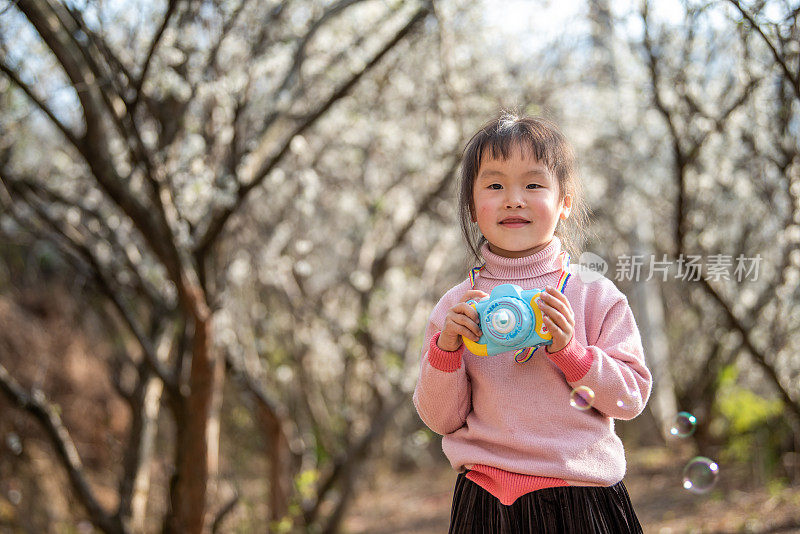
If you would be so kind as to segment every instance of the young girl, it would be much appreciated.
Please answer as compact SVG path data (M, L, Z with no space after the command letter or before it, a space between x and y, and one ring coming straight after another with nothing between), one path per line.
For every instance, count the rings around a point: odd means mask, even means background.
M460 180L461 225L474 255L485 264L443 296L433 310L428 323L414 402L422 421L442 436L443 451L458 474L451 513L450 533L615 533L642 532L622 479L626 470L623 446L614 429L614 419L632 419L643 410L651 389L651 374L646 367L639 332L625 296L607 278L569 276L567 252L561 248L569 217L584 217L572 149L558 129L546 120L505 114L481 128L465 147ZM465 348L462 338L477 342L481 334L478 313L465 301L487 297L493 287L509 282L527 289L547 289L538 302L553 343L533 351L511 351L492 356L477 356Z

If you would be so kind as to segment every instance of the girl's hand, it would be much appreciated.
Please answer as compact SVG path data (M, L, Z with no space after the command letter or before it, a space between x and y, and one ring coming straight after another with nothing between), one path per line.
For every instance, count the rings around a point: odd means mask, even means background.
M540 308L543 314L543 320L545 325L552 336L552 344L546 346L547 353L554 353L564 348L569 342L573 336L575 323L574 314L570 304L566 297L554 288L548 286L545 292L542 292L538 302Z
M464 336L473 341L477 342L481 335L479 323L479 316L476 310L465 302L469 300L479 300L490 295L480 290L470 290L465 293L457 304L450 309L446 317L442 331L437 341L437 346L442 350L451 352L456 350L461 346L462 342L461 336Z

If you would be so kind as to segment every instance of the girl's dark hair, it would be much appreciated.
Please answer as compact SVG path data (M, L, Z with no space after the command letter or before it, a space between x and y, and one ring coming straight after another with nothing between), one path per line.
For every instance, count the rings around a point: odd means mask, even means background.
M573 148L553 122L540 117L518 116L510 112L503 112L497 117L485 123L469 141L464 150L459 181L459 214L463 234L475 260L481 262L479 251L486 240L472 219L475 208L473 201L473 187L483 158L508 160L512 150L518 147L547 167L558 180L560 201L568 193L572 195L571 215L565 220L559 220L555 230L565 249L576 258L579 252L578 240L582 238L587 230L588 210L584 201L578 176Z

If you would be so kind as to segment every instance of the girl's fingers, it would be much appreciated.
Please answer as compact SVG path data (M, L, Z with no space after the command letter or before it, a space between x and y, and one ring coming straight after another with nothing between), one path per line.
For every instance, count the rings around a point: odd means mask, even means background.
M543 321L547 327L548 331L552 334L559 333L563 333L564 328L555 322L549 316L543 315Z
M543 302L540 298L539 307L542 311L543 315L558 323L562 323L561 319L566 320L566 316L563 311L551 305L547 302Z
M545 319L560 331L564 333L571 333L574 328L574 320L570 320L570 318L551 308L543 308L543 319Z
M472 341L477 342L479 338L474 332L467 327L462 325L456 325L453 330L454 333L461 336L462 338L466 338Z
M568 300L564 294L555 288L551 286L547 286L545 292L549 295L553 296L562 301L568 304Z
M452 311L465 315L466 315L474 321L472 322L478 323L479 319L479 315L475 308L469 305L464 302L457 305L453 307Z
M460 335L468 337L474 341L478 340L480 336L480 328L473 320L466 316L458 313L453 313L449 319L455 327L454 331L457 331Z
M469 290L462 295L460 302L466 302L470 300L474 300L478 301L490 296L486 293L480 290Z
M564 295L554 290L555 294L551 293L549 287L547 292L542 294L539 300L552 309L557 311L566 317L570 317L573 315L571 307L568 301Z

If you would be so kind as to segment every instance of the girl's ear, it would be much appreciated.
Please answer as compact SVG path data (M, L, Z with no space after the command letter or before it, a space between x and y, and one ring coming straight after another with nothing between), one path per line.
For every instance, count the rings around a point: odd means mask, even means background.
M572 194L566 194L562 202L562 210L560 216L561 219L567 219L571 211L572 199Z

